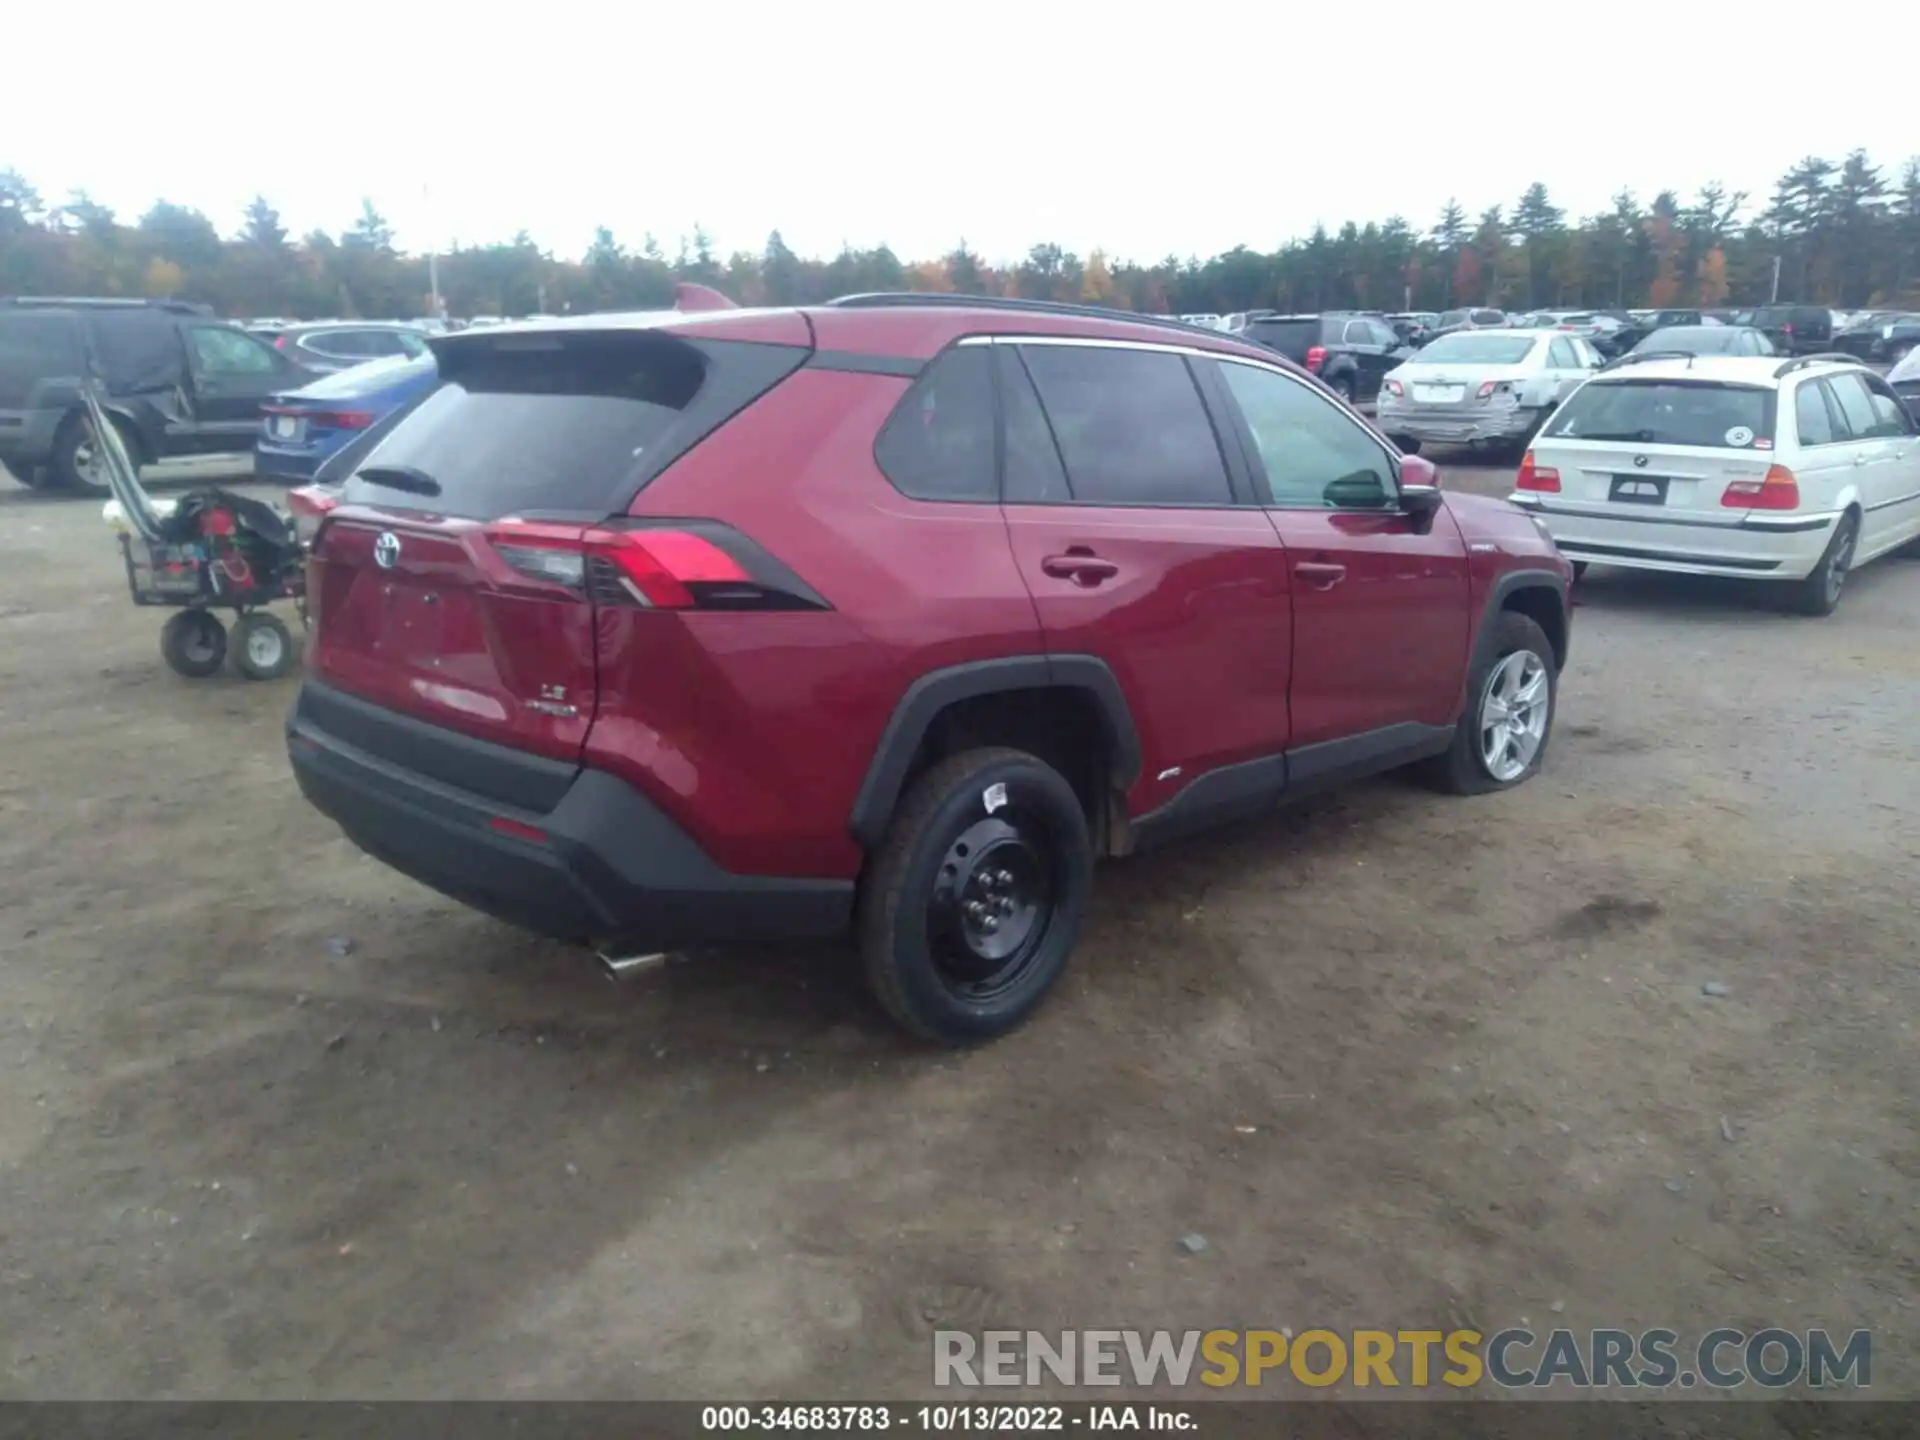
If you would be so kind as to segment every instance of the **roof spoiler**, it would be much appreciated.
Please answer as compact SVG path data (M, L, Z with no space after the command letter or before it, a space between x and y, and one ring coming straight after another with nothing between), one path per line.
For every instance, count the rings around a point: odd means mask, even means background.
M738 307L728 297L716 290L706 286L690 282L680 282L675 285L674 309L683 312L698 312L734 309Z

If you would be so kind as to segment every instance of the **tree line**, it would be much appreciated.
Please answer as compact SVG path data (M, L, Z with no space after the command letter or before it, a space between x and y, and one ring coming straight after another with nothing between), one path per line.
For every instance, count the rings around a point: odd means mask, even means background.
M1473 215L1455 200L1424 230L1403 216L1324 228L1265 252L1241 245L1207 259L1169 256L1153 264L1039 242L1015 262L991 263L961 241L946 255L909 262L884 245L820 259L799 256L774 231L761 249L720 256L700 226L668 253L651 234L632 248L601 227L585 253L570 260L542 250L524 230L503 243L458 247L436 258L445 312L460 317L667 307L682 279L713 286L743 304L803 304L860 291L913 290L1003 295L1177 313L1345 308L1439 310L1472 304L1512 309L1753 304L1773 297L1843 307L1920 307L1920 156L1890 173L1859 149L1837 162L1810 155L1787 170L1764 202L1710 183L1689 200L1663 189L1646 201L1624 188L1600 214L1572 219L1536 181L1509 206L1494 204ZM237 233L225 237L202 211L161 200L130 225L81 190L52 205L18 171L0 169L0 293L174 297L208 303L227 316L413 318L429 312L429 260L397 249L393 229L370 201L344 230L292 237L266 198L253 200Z

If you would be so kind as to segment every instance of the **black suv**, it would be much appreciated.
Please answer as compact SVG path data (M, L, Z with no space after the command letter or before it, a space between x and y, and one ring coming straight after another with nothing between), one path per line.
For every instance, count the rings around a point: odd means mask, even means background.
M107 408L137 464L186 455L249 450L259 429L261 404L271 393L307 383L317 375L246 331L219 318L207 307L177 301L53 298L0 298L0 462L25 484L55 484L84 494L108 495L104 469L88 442L80 386L90 376L104 384Z
M1280 353L1314 374L1351 403L1376 398L1385 375L1414 355L1383 317L1352 312L1327 312L1318 314L1270 315L1249 319L1239 337Z
M1831 349L1833 337L1832 312L1823 306L1771 304L1755 308L1750 324L1763 331L1782 354L1803 355L1827 352Z

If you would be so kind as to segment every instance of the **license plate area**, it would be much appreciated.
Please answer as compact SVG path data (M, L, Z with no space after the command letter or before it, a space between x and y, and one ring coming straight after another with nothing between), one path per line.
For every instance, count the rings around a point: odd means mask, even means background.
M1432 404L1457 404L1464 398L1466 386L1440 383L1416 383L1413 387L1413 398L1421 403Z
M1608 500L1623 503L1662 506L1666 505L1669 482L1669 477L1639 475L1615 475L1612 479Z
M278 415L271 418L270 431L272 438L284 441L296 441L301 433L304 424L298 416Z
M374 649L392 660L437 666L441 660L444 626L442 596L436 591L402 581L380 581L382 592L381 618Z

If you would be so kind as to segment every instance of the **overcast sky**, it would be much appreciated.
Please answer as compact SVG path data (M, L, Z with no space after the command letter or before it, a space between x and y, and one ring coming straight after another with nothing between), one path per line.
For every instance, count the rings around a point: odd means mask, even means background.
M1617 188L1693 190L1714 179L1761 202L1794 159L1864 146L1892 177L1920 140L1905 63L1920 36L1920 6L1860 0L1823 12L1851 18L1828 46L1752 13L1699 3L1402 4L1395 0L1091 5L1060 0L688 5L359 3L175 3L102 15L112 34L76 50L73 6L19 3L6 21L8 53L63 60L10 65L0 89L0 165L18 167L52 204L81 188L131 221L158 197L199 208L230 233L252 194L265 193L293 231L344 228L366 196L392 220L406 249L503 239L522 228L559 255L578 255L601 223L632 246L651 230L668 251L699 222L721 252L760 248L773 228L805 255L886 242L907 260L939 256L962 238L990 260L1014 259L1038 240L1140 260L1275 245L1324 224L1402 214L1424 230L1451 194L1471 211L1512 201L1535 178L1573 215L1600 209Z

